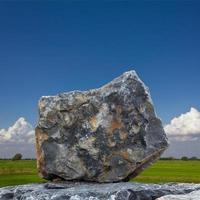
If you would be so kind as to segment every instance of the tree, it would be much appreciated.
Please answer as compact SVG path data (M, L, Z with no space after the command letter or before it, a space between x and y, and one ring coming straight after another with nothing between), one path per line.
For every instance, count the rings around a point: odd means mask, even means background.
M189 159L191 160L197 160L199 159L195 156L194 156Z
M22 154L18 153L14 155L12 159L14 161L23 159L22 158Z
M161 157L160 160L174 160L176 158L172 157Z
M188 161L188 157L184 156L180 159L184 161Z

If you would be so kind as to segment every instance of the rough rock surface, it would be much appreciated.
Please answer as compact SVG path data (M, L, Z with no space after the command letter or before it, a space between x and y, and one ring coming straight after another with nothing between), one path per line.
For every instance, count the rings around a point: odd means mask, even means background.
M187 194L177 195L167 195L159 198L156 200L200 200L200 190L196 191L194 191Z
M135 176L139 173L153 161L157 159L166 148L168 144L160 119L156 117L150 95L147 88L134 71L129 71L100 88L87 91L74 91L60 94L56 96L45 96L40 98L39 105L39 121L36 130L36 140L38 169L43 178L50 180L60 178L67 180L74 180L104 182L111 182L126 181Z
M35 184L25 185L10 187L0 188L0 200L11 200L15 199L32 200L153 200L159 198L159 200L174 200L173 195L170 195L168 199L167 195L166 198L161 196L172 194L186 194L192 192L189 199L193 199L191 195L196 193L200 191L200 184L165 184L161 185L153 184L125 183L106 183L102 184L80 183L74 183L57 183ZM174 199L179 200L179 195Z

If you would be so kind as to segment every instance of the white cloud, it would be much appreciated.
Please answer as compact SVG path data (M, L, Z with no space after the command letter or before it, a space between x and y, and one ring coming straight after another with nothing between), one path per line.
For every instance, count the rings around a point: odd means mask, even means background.
M171 140L185 141L190 140L197 140L200 136L200 112L196 109L192 107L189 112L184 113L186 114L181 114L180 116L176 117L171 120L170 124L166 125L164 129L168 136Z
M0 144L4 143L11 144L11 143L16 144L27 144L34 143L34 131L32 125L26 121L23 117L21 117L11 126L7 129L0 129Z
M22 153L23 157L26 158L34 158L35 156L35 147L34 130L31 124L26 121L23 117L21 117L11 126L7 129L0 129L0 158L11 158L16 153Z

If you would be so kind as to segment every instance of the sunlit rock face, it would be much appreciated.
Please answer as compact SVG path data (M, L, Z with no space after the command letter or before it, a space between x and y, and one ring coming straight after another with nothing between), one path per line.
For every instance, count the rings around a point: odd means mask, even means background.
M109 83L100 88L87 91L75 91L59 94L55 96L45 96L40 98L39 105L39 121L36 130L36 139L38 170L42 177L50 180L60 178L66 180L74 180L104 182L110 182L127 181L131 178L137 175L153 161L157 159L166 148L168 144L161 122L156 116L149 92L142 81L138 77L134 71L130 71L123 74Z

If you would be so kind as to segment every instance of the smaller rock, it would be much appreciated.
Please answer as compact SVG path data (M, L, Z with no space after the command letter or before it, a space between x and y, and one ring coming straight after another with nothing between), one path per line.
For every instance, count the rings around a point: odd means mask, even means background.
M200 191L194 191L192 192L187 194L179 195L167 195L156 199L159 200L200 200Z

